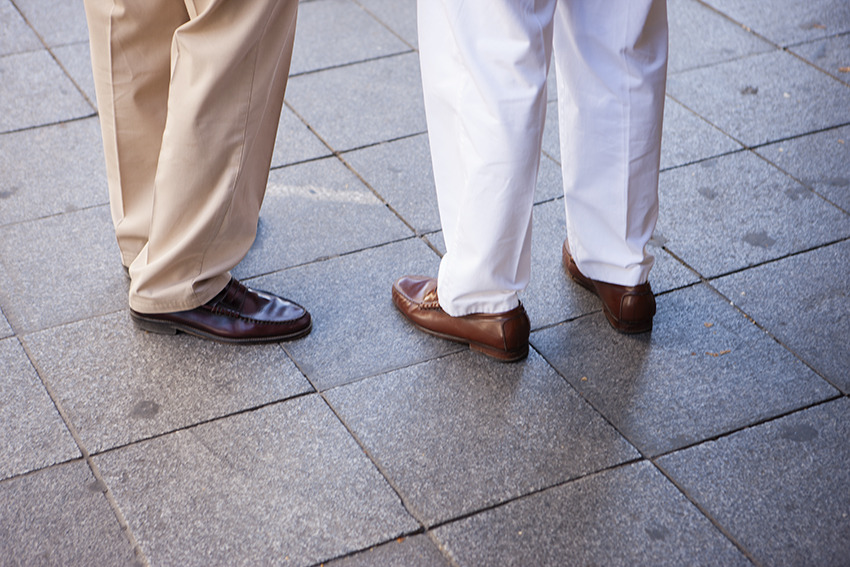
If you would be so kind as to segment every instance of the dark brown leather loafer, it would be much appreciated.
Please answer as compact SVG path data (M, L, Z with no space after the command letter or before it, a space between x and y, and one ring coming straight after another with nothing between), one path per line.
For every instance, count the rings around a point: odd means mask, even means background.
M180 312L148 314L130 310L131 316L138 328L155 333L174 334L181 332L220 342L247 344L274 342L299 338L305 336L311 331L312 325L310 314L302 307L290 301L269 293L250 289L233 277L225 288L209 302L195 309Z
M468 344L471 349L501 361L509 362L523 359L527 356L530 322L522 305L507 312L495 314L474 314L458 317L449 316L438 304L436 279L424 276L405 276L395 282L392 293L393 301L398 310L420 330L445 339Z
M569 253L565 242L563 246L563 262L568 275L576 282L595 294L602 300L603 310L607 319L613 328L621 332L629 334L647 332L652 329L653 316L656 312L656 302L649 283L645 283L637 286L624 286L597 281L584 276L580 271Z

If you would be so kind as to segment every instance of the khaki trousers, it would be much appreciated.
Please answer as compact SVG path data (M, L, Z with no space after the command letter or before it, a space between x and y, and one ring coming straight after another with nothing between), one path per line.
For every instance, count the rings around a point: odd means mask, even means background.
M106 159L111 211L123 263L131 269L130 308L144 313L167 312L196 308L213 298L230 281L229 271L244 257L255 239L260 207L264 196L291 58L298 0L85 0L94 77Z
M437 194L446 249L438 275L438 294L442 308L452 316L509 311L518 305L518 295L530 281L532 211L546 109L546 80L552 58L557 65L558 104L568 243L577 265L587 277L629 287L646 281L654 259L645 249L657 220L658 206L657 190L667 61L667 17L665 0L418 0L419 43L425 105Z

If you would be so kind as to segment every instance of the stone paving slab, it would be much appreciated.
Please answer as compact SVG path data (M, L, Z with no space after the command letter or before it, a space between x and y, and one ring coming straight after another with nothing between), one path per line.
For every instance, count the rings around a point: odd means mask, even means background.
M601 312L575 321L533 333L531 343L573 386L590 403L645 455L657 455L681 448L835 396L839 393L711 290L701 285L657 297L658 311L651 334L623 335L611 329Z
M349 64L410 51L411 48L359 6L350 0L315 0L299 4L297 25L290 74L297 75L306 72Z
M738 550L649 463L641 462L580 479L437 528L433 533L457 564L462 567L481 565L520 566L602 565L611 566L654 565L709 565L721 567L751 565L746 557Z
M438 256L419 239L408 240L277 273L254 281L255 286L280 290L308 308L313 316L313 329L310 335L301 340L283 345L301 370L320 391L367 376L375 375L449 353L465 347L420 332L407 322L396 310L391 301L391 286L396 279L404 275L436 273Z
M0 483L0 562L5 565L69 565L140 566L145 564L135 554L104 494L104 487L94 477L85 462L78 460Z
M3 452L3 458L0 462L0 480L82 456L20 344L16 338L0 340L0 359L3 363L0 367L0 423L4 424L0 429L0 446Z
M702 2L695 0L668 0L669 48L668 73L672 75L679 72L715 64L739 58L743 56L774 50L774 46L724 16Z
M697 115L693 113L674 100L668 97L665 102L660 167L664 170L685 165L737 151L743 148L740 144Z
M714 285L740 308L819 373L845 393L850 393L850 347L847 342L850 335L850 283L846 277L830 277L834 274L846 274L850 250L850 240L761 266L714 281Z
M15 335L8 323L4 315L0 309L0 339L9 337Z
M333 152L322 143L320 139L313 134L305 123L288 107L284 105L281 115L271 165L272 169L304 161L331 156Z
M425 534L400 539L342 559L325 563L325 567L372 567L376 566L387 567L448 567L450 564L437 547Z
M13 328L21 334L116 311L126 307L129 284L121 267L111 219L107 205L27 222L0 227L0 305Z
M809 41L845 32L850 30L850 5L832 0L809 0L802 2L795 0L776 0L771 2L769 9L757 2L741 2L737 0L706 0L705 4L713 8L735 21L746 26L756 33L777 44L782 46Z
M0 57L0 74L3 78L3 88L0 92L0 108L5 109L0 115L0 133L65 121L92 115L94 110L80 93L61 68L46 50L40 50Z
M379 21L409 45L414 48L418 47L418 41L416 21L416 0L353 0L368 11Z
M409 53L327 70L321 73L303 75L292 78L288 83L286 98L297 114L313 125L321 138L337 151L344 151L424 132L426 128L417 53ZM336 93L329 99L329 93Z
M850 50L850 36L842 35L795 46L789 50L815 65L820 69L850 86L850 59L847 54Z
M4 23L0 29L0 57L12 54L42 49L43 45L34 32L11 2L5 0L0 3L0 21Z
M61 46L52 49L53 54L76 85L83 92L94 109L96 109L96 97L91 64L89 42L76 43Z
M312 395L199 426L97 456L95 460L151 565L258 565L274 559L282 564L309 565L394 539L418 528L396 495L320 397Z
M50 0L13 0L28 22L37 30L48 46L52 47L80 42L88 40L88 33L83 4L80 0L69 2Z
M257 237L249 253L232 272L237 278L244 278L378 245L410 236L410 231L361 181L335 157L275 170L270 175L259 223Z
M850 495L850 471L847 466L850 455L847 439L850 434L850 400L843 398L659 459L659 464L707 514L713 517L742 545L751 553L758 565L805 566L844 565L850 555Z
M32 220L108 203L104 162L99 124L96 118L71 122L0 135L0 170L4 173L0 177L0 225Z
M850 235L850 217L844 212L823 200L807 188L750 152L740 152L662 173L659 186L661 211L655 234L665 247L706 278L714 277L835 241Z
M674 75L668 78L667 91L669 95L737 140L751 147L834 126L847 124L850 119L850 88L787 52L775 51Z
M638 457L637 453L533 351L523 364L504 364L467 351L326 392L330 404L405 499L413 514L428 526L436 524Z
M94 453L312 391L310 386L278 344L251 346L219 344L182 334L174 336L152 334L136 330L126 310L109 315L86 320L26 336L24 340L42 376L50 385L89 451Z
M845 126L763 147L757 153L845 211L850 213L850 126Z
M427 134L422 134L391 142L379 144L344 154L343 159L408 223L418 232L424 233L441 229L431 162L431 158Z

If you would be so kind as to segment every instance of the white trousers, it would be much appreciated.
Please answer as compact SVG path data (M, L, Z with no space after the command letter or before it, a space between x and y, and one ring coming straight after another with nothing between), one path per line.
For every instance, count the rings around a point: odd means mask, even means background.
M556 64L561 153L569 248L580 270L590 278L624 286L645 283L654 260L645 249L656 223L658 207L657 189L667 60L667 17L665 0L420 0L418 4L419 42L425 104L439 208L447 251L441 262L438 278L438 293L442 308L452 316L506 311L518 306L517 294L527 286L530 277L532 209L546 109L546 80L553 51Z

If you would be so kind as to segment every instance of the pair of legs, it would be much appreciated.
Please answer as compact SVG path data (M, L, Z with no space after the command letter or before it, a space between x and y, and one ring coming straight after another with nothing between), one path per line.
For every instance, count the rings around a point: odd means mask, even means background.
M90 34L93 70L106 157L111 210L122 260L131 273L130 306L135 311L145 313L176 312L200 307L219 294L231 279L229 272L245 255L254 241L260 207L264 195L289 68L295 29L297 0L84 0Z
M403 315L424 331L464 343L499 360L519 360L527 354L530 323L517 295L530 279L532 211L546 110L546 79L553 56L557 69L558 105L567 230L563 264L571 278L601 297L606 318L618 330L628 333L650 331L656 305L647 279L654 260L646 251L658 214L657 189L667 56L667 20L664 0L422 0L418 2L419 42L426 113L439 208L446 247L437 279L419 276L402 277L393 285L393 300Z
M246 343L277 341L305 336L313 328L309 313L299 305L272 294L252 290L231 277L229 271L244 257L255 239L260 208L264 196L290 64L298 2L294 0L85 0L95 84L106 158L111 210L122 259L131 277L129 300L133 321L143 330L172 334L180 331L223 342Z
M590 279L622 286L636 286L645 282L654 259L645 251L658 215L657 189L667 53L666 0L419 0L419 40L426 111L439 207L447 250L439 268L438 293L440 306L451 316L504 312L518 307L517 293L526 287L530 278L532 209L546 109L546 80L553 55L556 66L562 166L569 252L582 273Z

